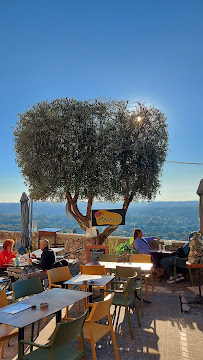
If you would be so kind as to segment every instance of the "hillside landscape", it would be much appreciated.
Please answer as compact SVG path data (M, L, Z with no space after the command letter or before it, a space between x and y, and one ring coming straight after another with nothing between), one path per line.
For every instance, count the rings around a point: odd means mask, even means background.
M145 236L156 235L161 238L172 239L187 240L189 232L198 229L199 225L198 212L198 201L189 201L187 202L154 202L150 204L148 203L132 203L129 208L126 217L126 223L124 226L120 226L114 233L114 235L125 236L132 236L135 227L139 227L143 229ZM84 233L75 220L70 215L66 216L65 204L53 204L49 202L36 202L33 206L33 221L36 221L38 230L45 227L55 227L60 228L63 232ZM21 229L20 203L0 203L0 230L20 231ZM95 203L93 209L98 209L123 208L121 203L110 204L108 203ZM86 205L84 202L80 202L79 207L82 212L85 213Z

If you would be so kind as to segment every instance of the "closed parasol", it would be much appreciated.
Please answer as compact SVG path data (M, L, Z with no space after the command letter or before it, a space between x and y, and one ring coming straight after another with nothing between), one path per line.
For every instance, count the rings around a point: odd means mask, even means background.
M23 192L20 200L21 204L21 220L22 224L21 239L21 246L26 247L29 245L29 204L28 206L29 199L25 192Z
M200 197L199 202L199 213L200 225L200 229L202 236L203 234L203 179L201 179L199 185L198 190L197 188L197 193L199 196Z

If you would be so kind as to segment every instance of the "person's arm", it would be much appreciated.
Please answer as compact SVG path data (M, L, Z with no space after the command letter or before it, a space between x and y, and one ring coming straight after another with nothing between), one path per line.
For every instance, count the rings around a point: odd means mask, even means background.
M2 265L7 263L7 259L6 261L3 250L0 254L0 260L2 264Z
M44 251L43 250L41 256L40 265L42 270L45 271L47 266L46 267L47 263L47 260L48 252Z
M17 254L18 251L16 250L13 252L9 253L9 261L10 263L11 259L15 258Z
M159 240L161 239L156 236L151 236L153 237L144 237L144 238L148 243L152 241L153 240Z

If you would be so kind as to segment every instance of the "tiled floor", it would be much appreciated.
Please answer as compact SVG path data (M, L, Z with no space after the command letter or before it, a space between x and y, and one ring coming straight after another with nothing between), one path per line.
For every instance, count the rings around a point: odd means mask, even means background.
M129 333L127 321L123 311L119 318L118 329L116 329L116 336L120 359L137 360L192 360L201 360L203 357L203 305L199 305L191 306L191 311L188 313L181 313L180 298L176 291L185 289L186 293L191 295L187 288L190 282L182 282L180 286L167 284L165 279L160 283L155 278L155 293L153 296L149 291L149 296L151 304L144 304L144 315L141 319L141 328L139 328L137 322L135 314L131 313L133 328L135 339L131 340ZM115 359L112 343L110 336L106 335L96 346L96 351L98 360ZM55 318L48 323L46 323L37 340L41 343L45 343L48 339L55 325ZM12 338L10 347L6 349L4 360L11 360L17 359L16 355L17 351L17 340ZM78 306L74 305L70 311L70 315L78 316ZM92 359L90 344L87 344L87 349L88 359ZM26 329L26 337L29 338L30 328ZM139 309L140 305L138 301Z

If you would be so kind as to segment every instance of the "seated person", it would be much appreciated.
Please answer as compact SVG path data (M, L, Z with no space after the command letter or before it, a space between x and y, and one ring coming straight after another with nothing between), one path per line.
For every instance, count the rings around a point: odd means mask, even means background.
M13 251L13 247L15 243L16 242L12 239L6 239L3 244L3 249L0 253L0 271L3 272L11 262L16 256L17 252L17 250Z
M150 250L152 250L150 246L149 242L153 240L159 240L161 239L156 236L148 237L143 237L143 233L141 229L135 229L134 234L134 240L133 245L136 250L138 250L139 253L144 254L150 254Z
M53 250L49 248L49 241L46 239L44 239L40 241L40 248L42 251L40 262L38 262L38 264L43 271L46 272L46 270L52 269L51 268L53 264L54 264L56 260L54 251ZM29 258L29 263L32 264L32 260L30 259ZM36 262L35 263L36 265Z
M172 283L175 282L174 275L174 259L178 257L183 258L184 258L188 257L190 249L190 245L188 240L188 243L177 249L177 251L173 253L173 255L169 257L163 258L161 261L161 265L165 271L169 276L169 280L167 280L168 283ZM178 273L178 265L183 266L185 266L187 260L182 259L178 259L176 260L177 268L177 272L176 281L180 281L184 279L184 277L182 273ZM193 235L193 233L192 232L189 236L189 240Z

